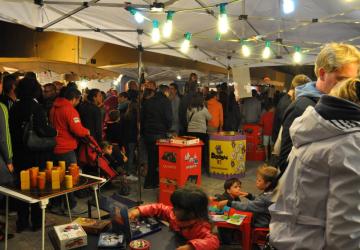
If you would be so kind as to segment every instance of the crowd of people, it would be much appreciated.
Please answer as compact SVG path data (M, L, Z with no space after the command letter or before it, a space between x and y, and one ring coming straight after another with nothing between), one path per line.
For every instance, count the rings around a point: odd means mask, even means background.
M270 242L277 249L328 249L356 249L359 244L359 235L356 230L359 226L357 202L360 188L358 161L360 145L360 82L359 78L360 52L352 45L332 43L323 47L315 62L316 82L303 75L295 76L287 93L281 96L261 95L253 88L252 97L237 101L232 87L224 83L217 86L217 91L199 88L197 75L192 73L185 85L185 92L181 91L176 83L158 86L154 81L146 81L140 85L134 81L129 81L125 93L110 89L107 94L95 88L81 92L72 81L65 86L58 82L40 85L34 73L28 72L20 79L18 74L2 73L0 85L0 185L18 185L21 170L34 166L44 169L46 161L65 161L67 165L80 162L77 154L83 139L91 135L102 149L112 167L118 168L131 179L136 180L139 173L145 176L144 189L153 189L159 187L157 140L176 135L188 135L200 138L204 143L202 154L202 172L209 173L208 140L209 134L224 131L241 131L241 124L256 123L263 127L263 143L265 147L267 163L275 154L270 166L264 166L258 169L256 187L263 192L257 197L240 190L241 182L235 178L224 183L225 193L218 199L220 207L227 205L237 209L255 213L254 226L270 227ZM199 191L188 190L176 193L171 200L174 206L174 212L167 207L154 205L139 208L131 216L160 214L169 219L175 229L179 227L176 217L184 216L189 220L206 220L202 210L207 196ZM16 201L17 231L21 232L30 226L37 231L41 224L39 206ZM202 249L206 242L219 243L209 233L209 225L195 223L194 227L201 227L208 241L190 241L187 249ZM39 138L44 138L44 144L37 148L32 147L27 136L29 128L34 130ZM51 210L56 213L65 213L64 200L55 198L51 205ZM78 214L85 212L78 209L76 196L70 195L71 213ZM195 203L193 217L186 217L181 210L193 209ZM182 197L193 199L193 204L184 201ZM239 197L246 197L250 202L242 202ZM193 235L188 235L188 239L194 239Z

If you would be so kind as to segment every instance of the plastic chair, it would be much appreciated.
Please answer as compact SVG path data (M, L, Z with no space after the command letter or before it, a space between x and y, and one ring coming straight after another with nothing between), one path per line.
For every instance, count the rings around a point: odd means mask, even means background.
M255 244L260 246L264 246L266 242L266 238L269 233L269 228L254 228L252 232L252 245Z

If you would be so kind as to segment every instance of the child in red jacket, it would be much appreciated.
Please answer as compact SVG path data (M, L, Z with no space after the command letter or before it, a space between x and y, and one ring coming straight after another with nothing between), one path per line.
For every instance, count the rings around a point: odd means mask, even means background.
M203 191L193 188L183 188L175 191L170 197L173 207L158 203L148 205L140 206L129 213L130 220L133 220L140 216L147 217L151 217L155 216L169 222L170 228L174 231L179 233L188 240L187 244L177 248L177 250L214 250L219 248L219 241L216 235L211 233L211 226L208 220L208 197Z

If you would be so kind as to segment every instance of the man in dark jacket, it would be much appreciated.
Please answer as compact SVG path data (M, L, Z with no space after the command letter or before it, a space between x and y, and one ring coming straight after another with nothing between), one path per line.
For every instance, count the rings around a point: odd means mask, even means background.
M281 175L285 171L288 164L288 156L292 148L292 142L290 136L289 130L293 122L296 118L301 116L308 106L315 106L321 95L328 94L337 83L343 79L353 77L357 77L359 71L360 59L360 52L354 46L346 44L331 43L326 45L320 52L317 57L315 63L315 73L317 77L317 82L310 82L304 85L297 87L295 91L296 99L288 108L285 113L282 124L283 130L281 140L281 148L278 165L281 171Z
M144 187L149 189L158 187L159 183L158 166L158 149L156 145L156 141L163 138L166 138L166 135L170 130L172 123L172 110L171 103L167 96L169 95L169 87L165 85L161 85L158 92L152 97L144 101L141 115L142 119L142 124L141 128L142 132L148 152L148 170L147 175L145 179Z
M82 123L85 128L89 129L91 137L92 135L99 145L102 141L102 123L103 125L102 118L101 110L98 106L103 102L102 97L101 91L98 89L91 89L88 94L87 99L87 101L83 102L79 107L79 112Z
M275 142L278 136L280 130L282 119L286 110L291 103L295 98L294 99L295 93L295 88L299 86L303 85L311 81L311 79L305 75L301 74L295 76L292 81L291 84L290 90L286 94L281 97L276 107L275 116L274 114L273 131L272 138L273 142Z
M47 115L49 115L51 109L57 96L56 91L56 85L53 83L48 83L43 86L43 106L46 111Z

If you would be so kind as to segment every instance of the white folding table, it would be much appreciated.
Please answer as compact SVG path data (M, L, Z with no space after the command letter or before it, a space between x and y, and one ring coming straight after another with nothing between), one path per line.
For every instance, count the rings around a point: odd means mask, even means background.
M68 194L79 190L91 187L93 188L94 192L98 215L99 219L101 219L99 204L98 200L97 191L99 185L106 182L106 179L95 176L88 175L84 174L80 174L80 179L79 184L70 189L66 189L63 187L58 190L52 190L51 187L47 187L45 191L23 190L19 188L0 186L0 193L6 196L6 204L5 239L5 250L9 249L8 248L8 201L10 197L26 202L30 204L39 203L42 210L42 245L41 249L45 250L45 212L49 199L63 195L65 195L69 214L70 221L72 221L71 211L69 205Z

